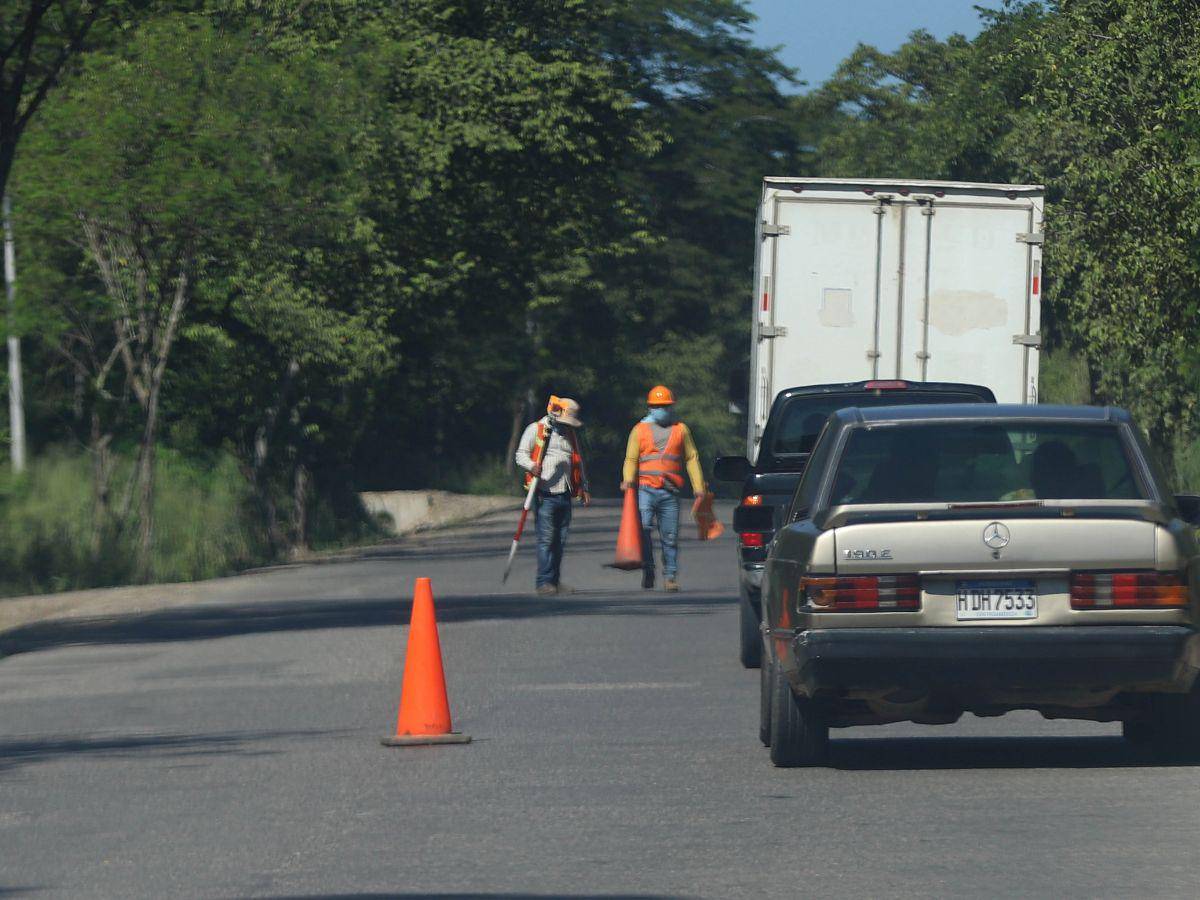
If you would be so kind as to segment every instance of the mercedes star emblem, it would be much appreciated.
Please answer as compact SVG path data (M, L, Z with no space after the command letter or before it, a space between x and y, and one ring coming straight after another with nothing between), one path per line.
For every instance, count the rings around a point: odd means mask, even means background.
M983 530L983 541L986 546L994 550L999 550L1004 548L1010 543L1011 537L1010 531L1004 524L997 522L992 522Z

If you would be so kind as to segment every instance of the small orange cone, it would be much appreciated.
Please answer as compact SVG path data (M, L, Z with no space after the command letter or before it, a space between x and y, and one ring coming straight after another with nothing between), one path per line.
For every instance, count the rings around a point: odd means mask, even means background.
M417 578L415 585L398 717L395 735L381 740L385 746L406 746L431 744L470 743L470 736L451 731L451 723L430 578Z
M698 536L701 541L713 540L719 537L724 531L724 526L716 517L713 507L715 495L711 492L705 492L695 498L692 509L693 517L698 527Z
M639 515L636 489L630 488L625 491L621 522L617 540L616 557L612 566L617 569L630 570L641 569L643 565L641 524Z

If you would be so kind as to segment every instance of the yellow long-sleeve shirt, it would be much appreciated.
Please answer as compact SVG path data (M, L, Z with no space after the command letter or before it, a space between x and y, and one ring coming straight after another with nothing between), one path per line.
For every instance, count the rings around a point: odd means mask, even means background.
M683 430L683 449L686 469L696 497L705 492L706 488L698 452L689 429L685 424L679 423ZM623 482L635 482L637 478L640 447L636 427L630 431L623 469Z

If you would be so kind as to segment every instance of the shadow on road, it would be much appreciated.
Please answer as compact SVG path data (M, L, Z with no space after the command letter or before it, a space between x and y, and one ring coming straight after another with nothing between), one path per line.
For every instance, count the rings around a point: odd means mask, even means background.
M323 629L373 627L408 623L411 610L411 600L392 597L374 599L267 602L232 605L185 607L135 615L94 619L57 620L28 625L0 635L0 657L68 645L128 644L199 640L260 633ZM543 599L529 595L483 595L438 597L438 621L445 623L476 621L530 619L559 616L676 616L710 614L717 609L737 602L733 596L705 594L652 595L652 599L582 593Z
M293 730L295 731L235 732L204 734L166 734L40 735L0 741L0 772L24 765L83 755L99 757L127 757L133 755L146 755L170 758L206 756L215 754L249 756L268 755L279 752L256 745L266 741L328 735L342 732L331 730Z
M830 745L830 763L833 768L845 770L902 771L912 770L1061 768L1069 769L1180 766L1193 766L1196 762L1181 760L1168 760L1133 745L1118 736L1096 736L1092 737L1061 737L964 738L958 737L860 739L833 740Z
M399 898L399 900L548 900L548 898L562 898L562 900L684 900L683 895L641 894L581 894L556 892L552 894L538 893L482 893L474 892L460 893L450 892L428 893L390 892L384 893L359 893L306 895L286 895L269 898L272 900L344 900L382 900L382 898Z

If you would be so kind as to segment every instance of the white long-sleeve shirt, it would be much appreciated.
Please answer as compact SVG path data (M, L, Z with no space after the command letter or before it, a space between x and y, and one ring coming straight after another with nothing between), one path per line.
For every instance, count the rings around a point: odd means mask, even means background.
M541 456L542 470L539 490L551 493L563 493L569 491L572 446L569 440L551 427L549 417L531 423L525 430L515 453L516 464L526 471L531 471L534 464L531 454L536 442L539 422L545 424L548 430L547 444Z

